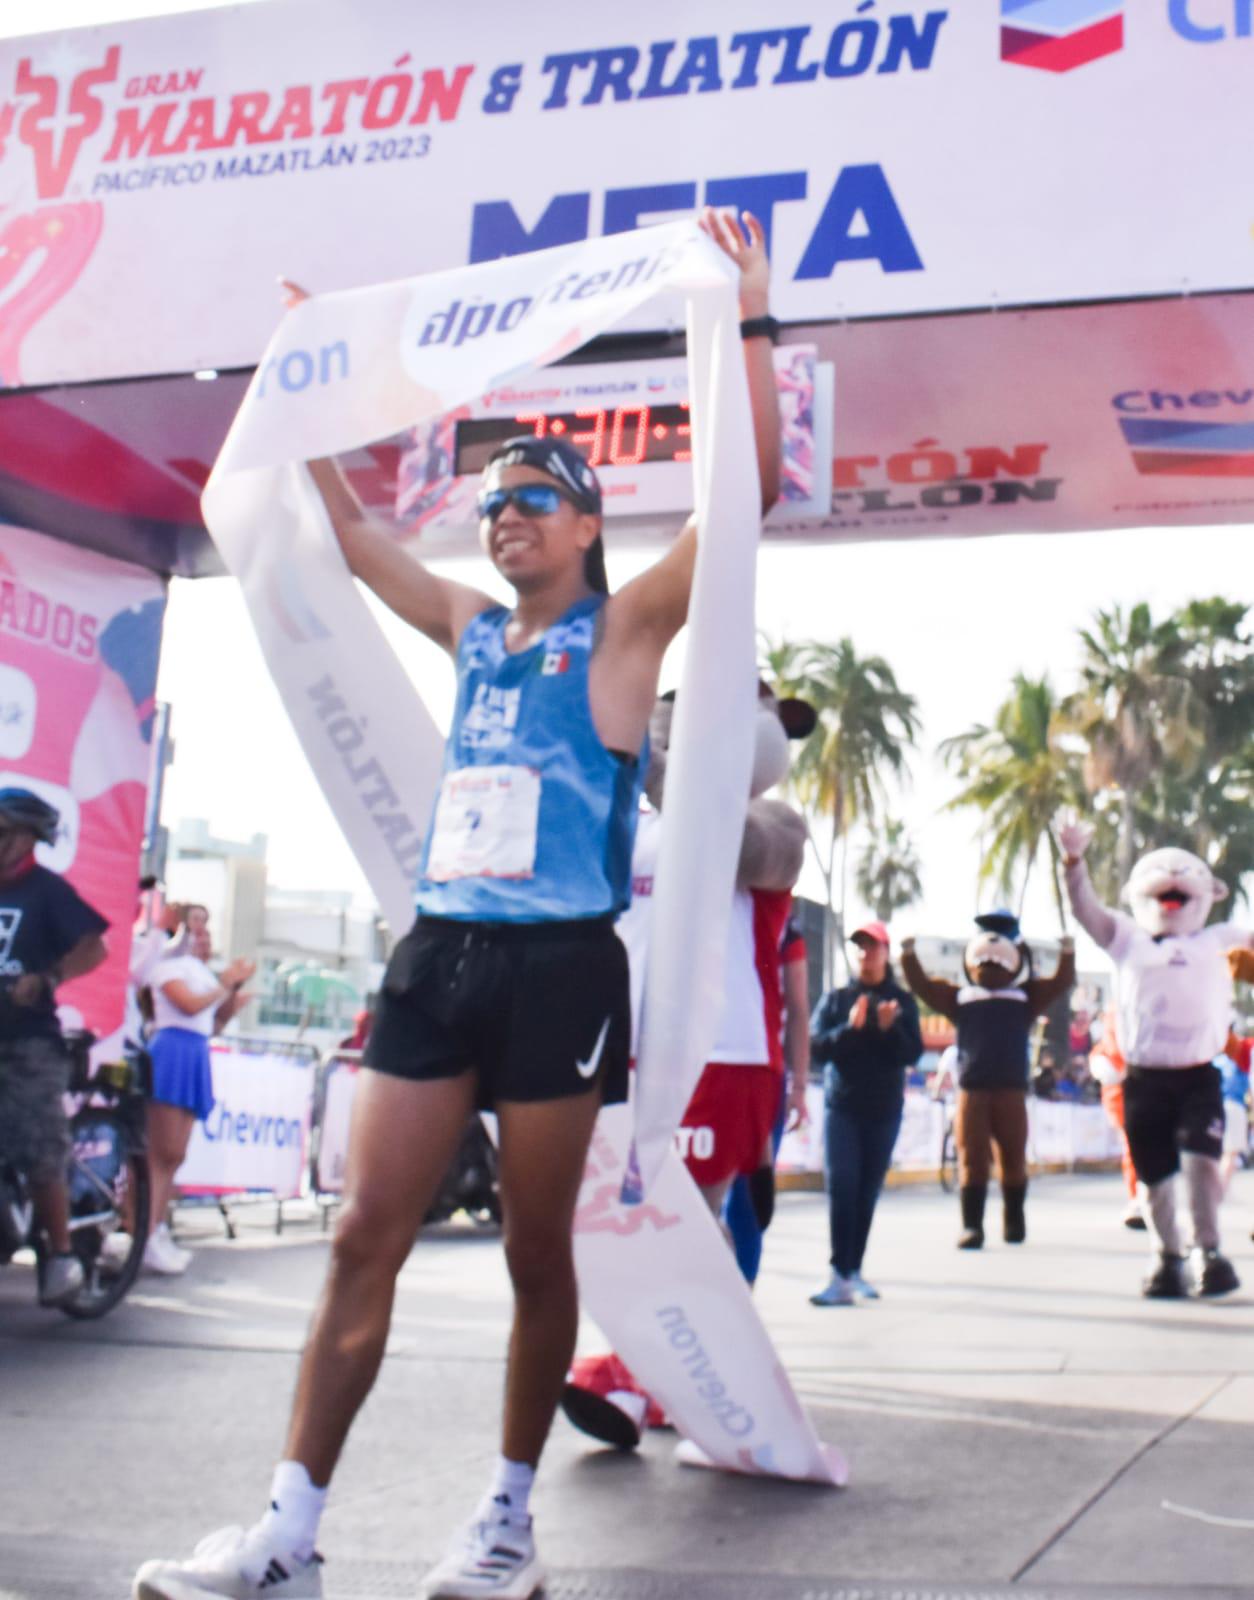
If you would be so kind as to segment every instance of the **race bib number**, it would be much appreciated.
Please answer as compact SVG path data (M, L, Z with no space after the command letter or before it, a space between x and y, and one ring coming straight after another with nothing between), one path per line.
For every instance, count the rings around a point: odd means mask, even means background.
M524 879L534 875L541 782L539 774L529 767L503 765L468 768L445 774L438 798L425 877L437 882L473 877Z

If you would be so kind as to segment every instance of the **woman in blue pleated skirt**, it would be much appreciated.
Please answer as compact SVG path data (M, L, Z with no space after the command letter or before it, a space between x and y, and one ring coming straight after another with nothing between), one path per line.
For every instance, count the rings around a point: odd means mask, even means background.
M248 1000L240 991L256 967L243 959L230 963L218 979L206 964L212 943L205 928L189 933L189 950L160 960L150 976L155 1028L147 1043L153 1065L153 1083L147 1118L148 1149L152 1188L151 1218L153 1224L144 1254L145 1269L167 1276L184 1272L191 1254L177 1247L169 1233L166 1215L176 1173L185 1159L194 1123L208 1115L214 1103L209 1041Z

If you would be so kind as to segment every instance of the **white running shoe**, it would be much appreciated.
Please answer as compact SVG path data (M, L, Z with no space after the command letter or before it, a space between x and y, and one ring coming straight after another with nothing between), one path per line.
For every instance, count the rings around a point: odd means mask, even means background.
M530 1517L523 1523L493 1517L490 1504L484 1508L484 1515L469 1526L458 1543L425 1579L422 1592L427 1600L478 1600L478 1596L496 1600L529 1600L543 1585L546 1575L537 1555Z
M132 1235L116 1229L104 1239L101 1246L99 1259L103 1268L116 1272L120 1270L129 1258L133 1244Z
M273 1600L321 1600L321 1557L315 1553L307 1561L277 1549L259 1525L246 1531L237 1526L220 1529L199 1542L190 1559L184 1562L157 1560L147 1562L137 1571L132 1587L133 1600Z
M163 1223L150 1235L145 1247L143 1259L143 1271L162 1276L178 1276L185 1272L192 1258L192 1253L177 1246L170 1234L167 1225Z
M834 1271L828 1284L825 1288L810 1296L810 1304L821 1307L852 1306L856 1304L855 1286L852 1279Z
M877 1300L881 1298L880 1293L877 1288L865 1280L860 1272L856 1272L850 1275L849 1281L857 1297L868 1300Z
M59 1307L74 1299L83 1287L85 1279L83 1267L77 1256L71 1253L63 1255L51 1255L44 1260L40 1274L38 1299L41 1306L47 1308Z

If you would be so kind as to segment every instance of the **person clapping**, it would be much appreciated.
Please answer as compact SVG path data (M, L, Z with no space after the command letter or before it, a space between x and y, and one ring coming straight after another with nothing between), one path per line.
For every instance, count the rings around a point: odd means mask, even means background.
M148 1044L153 1064L153 1086L147 1121L152 1187L152 1228L144 1254L145 1270L164 1275L176 1275L186 1270L191 1254L174 1244L165 1218L176 1172L185 1159L194 1123L208 1114L214 1104L209 1039L232 1019L251 997L242 992L256 965L240 958L228 964L218 978L206 964L212 948L207 928L189 929L188 952L168 956L157 964L150 977L155 1025Z

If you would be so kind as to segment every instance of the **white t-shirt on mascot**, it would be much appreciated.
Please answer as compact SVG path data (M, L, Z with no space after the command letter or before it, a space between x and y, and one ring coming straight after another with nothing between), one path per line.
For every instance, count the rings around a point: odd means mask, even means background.
M1115 966L1119 1045L1128 1064L1165 1068L1181 1068L1208 1063L1224 1049L1232 1017L1233 988L1225 956L1229 950L1250 944L1250 933L1229 922L1205 926L1213 905L1228 892L1203 860L1187 851L1170 848L1151 851L1134 865L1125 893L1133 915L1110 911L1115 934L1106 946Z
M1244 932L1230 923L1214 924L1188 936L1155 938L1124 913L1114 913L1117 925L1115 939L1107 949L1118 970L1118 1039L1127 1063L1180 1068L1207 1063L1224 1049L1232 1013L1232 984L1225 958L1227 951L1246 942Z
M708 1059L712 1062L758 1065L769 1064L764 999L755 961L753 902L750 891L737 889L734 894L725 961L724 1003L715 1046ZM632 902L616 923L616 931L628 951L632 1018L632 1055L637 1055L655 873L661 834L661 814L651 809L640 813L632 862ZM700 938L700 929L693 929L693 938Z

